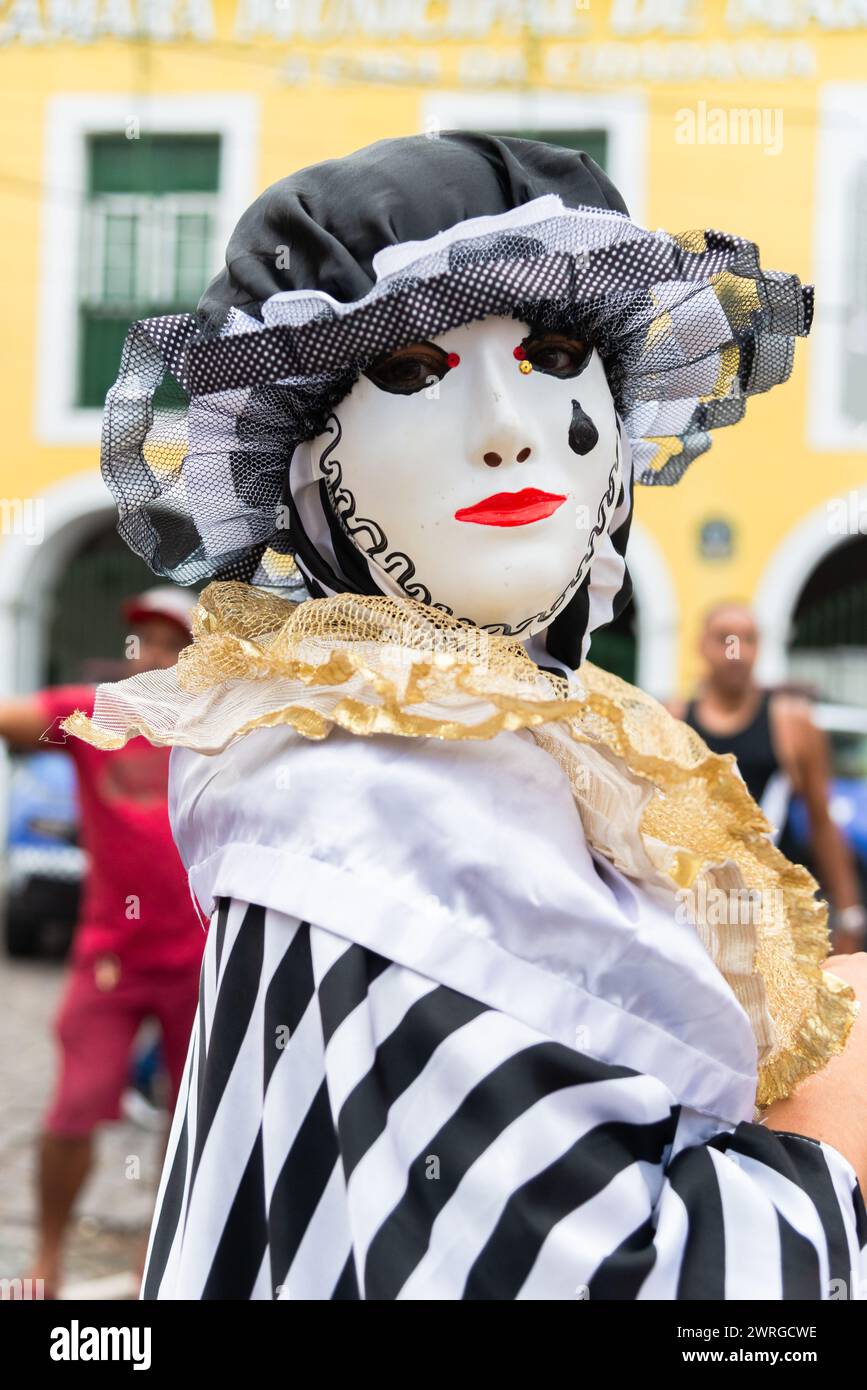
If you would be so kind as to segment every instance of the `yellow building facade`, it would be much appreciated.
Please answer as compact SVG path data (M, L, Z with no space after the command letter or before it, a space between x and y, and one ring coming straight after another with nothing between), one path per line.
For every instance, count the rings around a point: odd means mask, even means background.
M723 596L752 599L764 629L763 673L770 681L793 675L811 679L830 697L852 704L866 687L858 634L864 625L867 521L867 6L862 0L569 0L452 0L315 0L0 0L0 194L4 255L2 408L5 426L0 465L0 678L6 691L28 689L51 675L51 644L87 640L87 603L63 593L70 564L108 528L113 508L98 471L100 396L125 320L142 312L192 307L204 281L217 269L231 225L256 193L288 172L389 136L461 127L532 135L585 147L605 165L638 221L677 232L705 226L742 234L759 243L764 266L792 271L816 284L817 312L812 338L798 344L792 379L785 387L749 402L745 421L723 432L675 488L639 488L631 563L636 591L637 681L658 695L687 690L697 676L695 641L703 610Z

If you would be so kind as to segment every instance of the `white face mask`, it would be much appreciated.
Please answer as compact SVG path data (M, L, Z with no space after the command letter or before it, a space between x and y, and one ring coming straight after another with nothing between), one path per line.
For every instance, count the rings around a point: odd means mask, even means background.
M333 505L357 547L372 561L384 592L407 593L485 627L527 637L545 628L583 580L619 496L621 473L615 407L598 352L561 333L534 333L516 319L492 316L388 355L375 363L334 411L338 423L309 444L317 475L326 478ZM524 358L534 369L522 371L514 350L523 342ZM460 361L448 366L449 353Z

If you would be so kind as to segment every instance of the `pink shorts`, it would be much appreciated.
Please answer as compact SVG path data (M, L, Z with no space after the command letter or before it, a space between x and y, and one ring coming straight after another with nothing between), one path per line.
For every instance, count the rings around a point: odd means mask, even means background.
M132 1044L144 1019L156 1018L160 1025L163 1058L171 1086L170 1104L173 1109L180 1086L198 997L199 967L167 971L121 970L117 982L107 988L104 968L99 987L97 961L72 964L54 1027L62 1053L62 1064L54 1098L44 1122L46 1131L74 1138L88 1135L98 1124L118 1119L120 1101L128 1082Z

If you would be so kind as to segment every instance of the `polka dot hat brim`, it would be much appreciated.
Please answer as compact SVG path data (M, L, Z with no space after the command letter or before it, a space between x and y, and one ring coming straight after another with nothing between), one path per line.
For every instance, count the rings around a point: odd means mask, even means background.
M201 315L175 315L138 321L128 333L118 380L106 399L101 467L119 505L121 534L156 572L186 584L207 577L235 577L275 585L292 582L291 529L285 516L286 474L296 444L321 432L328 414L376 354L493 314L578 332L598 347L631 446L636 483L669 486L710 446L710 431L743 418L746 398L785 381L792 370L795 337L809 333L813 292L793 275L763 270L754 244L716 230L675 235L643 229L614 208L567 207L557 194L547 194L500 214L466 219L426 240L386 246L373 258L374 284L360 299L344 303L319 290L295 289L274 293L251 310L231 307L217 328Z

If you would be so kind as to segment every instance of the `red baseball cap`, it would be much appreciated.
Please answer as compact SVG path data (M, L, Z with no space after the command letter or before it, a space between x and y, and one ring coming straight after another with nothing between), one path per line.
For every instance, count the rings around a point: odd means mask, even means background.
M126 599L122 605L122 613L127 622L134 624L155 617L165 618L178 624L187 635L191 635L191 615L198 602L198 595L190 590L171 585L160 585Z

